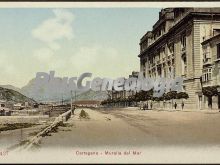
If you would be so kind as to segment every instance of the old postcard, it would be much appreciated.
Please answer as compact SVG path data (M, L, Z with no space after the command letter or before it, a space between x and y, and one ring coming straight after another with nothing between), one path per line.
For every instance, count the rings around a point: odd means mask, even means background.
M0 8L0 163L220 163L220 33L220 2L74 2L1 2Z

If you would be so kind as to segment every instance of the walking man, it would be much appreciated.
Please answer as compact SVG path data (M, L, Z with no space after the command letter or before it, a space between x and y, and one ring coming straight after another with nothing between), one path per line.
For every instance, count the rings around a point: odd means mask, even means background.
M177 104L176 101L174 105L175 109L177 108Z
M182 106L181 104L182 107L182 111L184 107L184 102L182 100Z

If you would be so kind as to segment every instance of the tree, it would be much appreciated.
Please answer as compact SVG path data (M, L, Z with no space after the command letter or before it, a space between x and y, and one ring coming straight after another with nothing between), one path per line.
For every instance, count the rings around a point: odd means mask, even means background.
M164 95L164 99L167 100L169 100L176 99L177 93L176 91L171 91L169 92Z
M178 94L177 92L176 98L179 99L188 99L189 97L189 95L185 92L179 92Z
M214 86L210 86L204 87L202 89L203 96L204 95L208 97L210 97L219 95L217 88L219 88L220 86L218 85Z

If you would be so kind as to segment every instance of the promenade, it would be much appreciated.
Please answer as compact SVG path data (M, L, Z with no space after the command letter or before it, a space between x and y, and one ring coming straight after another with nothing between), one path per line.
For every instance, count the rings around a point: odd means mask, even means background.
M209 145L211 146L220 144L220 134L219 130L220 120L220 113L215 110L211 111L205 110L198 111L180 110L148 110L144 111L137 108L117 108L115 109L105 109L98 110L84 109L89 115L90 119L79 119L79 114L82 109L77 109L74 116L68 121L69 126L67 127L59 128L58 132L44 138L42 140L41 144L42 148L53 147L88 147L111 146L171 146L205 146Z

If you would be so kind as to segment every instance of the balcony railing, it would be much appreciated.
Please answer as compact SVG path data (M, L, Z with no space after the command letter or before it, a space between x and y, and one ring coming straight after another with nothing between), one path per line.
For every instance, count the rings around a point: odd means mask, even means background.
M217 58L217 59L213 61L216 63L220 62L220 58Z
M211 60L211 58L206 58L204 59L203 60L203 65L208 65L212 63Z

